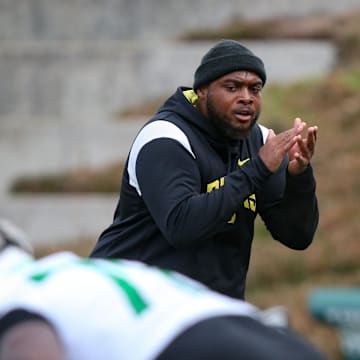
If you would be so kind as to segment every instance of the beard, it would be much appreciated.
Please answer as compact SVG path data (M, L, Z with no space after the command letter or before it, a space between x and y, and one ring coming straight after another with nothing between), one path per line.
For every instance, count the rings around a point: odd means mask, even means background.
M211 96L210 91L207 95L207 103L206 101L208 119L210 121L223 137L232 140L241 140L247 138L256 122L260 114L260 113L255 114L254 118L253 118L249 127L245 129L240 129L235 127L231 125L231 119L225 114L218 111L216 106Z

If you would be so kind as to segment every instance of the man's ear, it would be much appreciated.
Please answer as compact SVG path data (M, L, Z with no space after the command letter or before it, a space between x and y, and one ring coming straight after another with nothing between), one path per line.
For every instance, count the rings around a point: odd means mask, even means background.
M197 94L199 99L203 99L205 98L207 94L208 86L206 85L202 85L196 90L196 94Z

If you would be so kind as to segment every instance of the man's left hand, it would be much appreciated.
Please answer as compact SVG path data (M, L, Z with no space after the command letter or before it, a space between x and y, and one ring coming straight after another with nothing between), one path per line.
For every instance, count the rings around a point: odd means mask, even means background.
M290 149L288 153L289 159L288 170L289 174L293 176L298 175L305 171L309 164L311 159L314 155L317 136L318 126L313 126L306 129L306 138L302 138L302 136L298 134L298 139L294 146ZM302 121L299 117L294 120L294 127L297 127Z

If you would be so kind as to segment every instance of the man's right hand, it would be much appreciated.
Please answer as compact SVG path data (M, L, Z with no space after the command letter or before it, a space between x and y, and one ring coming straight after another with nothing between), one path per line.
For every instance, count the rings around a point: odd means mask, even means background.
M276 135L274 131L270 129L267 139L264 145L259 149L259 155L262 160L268 169L272 172L276 172L280 166L286 155L289 151L301 138L301 134L306 127L306 123L302 121L299 121L297 126L282 132Z

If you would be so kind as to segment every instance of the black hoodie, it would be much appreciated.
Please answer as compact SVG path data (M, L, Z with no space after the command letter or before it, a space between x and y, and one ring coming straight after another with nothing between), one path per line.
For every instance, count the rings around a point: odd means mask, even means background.
M270 173L258 155L259 148L263 145L266 128L255 124L247 140L227 141L220 137L213 125L205 119L184 95L190 89L178 88L175 94L169 98L154 117L145 124L138 134L133 144L124 170L121 191L113 222L101 235L91 255L93 257L134 259L164 268L175 270L200 281L216 291L238 298L244 298L245 285L254 230L254 219L258 212L274 238L293 249L305 249L312 241L318 222L318 210L315 192L315 182L311 166L301 175L291 178L287 173L287 158L276 173Z

